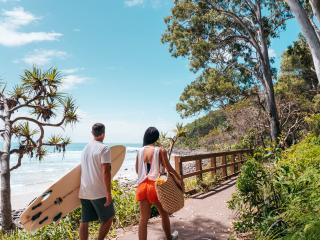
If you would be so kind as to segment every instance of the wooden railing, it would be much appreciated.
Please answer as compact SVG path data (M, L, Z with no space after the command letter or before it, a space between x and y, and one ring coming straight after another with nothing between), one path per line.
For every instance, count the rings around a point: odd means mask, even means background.
M202 154L194 155L179 156L175 156L175 168L182 178L184 179L196 176L200 183L202 182L204 173L211 173L212 177L215 177L220 180L225 180L231 177L235 176L240 173L241 165L247 160L247 156L252 154L253 151L249 149L242 150L238 150L222 152L218 152ZM185 168L184 164L188 164L190 165L186 168L190 170L185 173ZM193 161L195 164L191 165Z

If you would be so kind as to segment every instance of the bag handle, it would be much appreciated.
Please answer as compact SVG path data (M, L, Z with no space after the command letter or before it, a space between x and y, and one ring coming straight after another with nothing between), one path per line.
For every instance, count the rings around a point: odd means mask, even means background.
M170 172L168 168L165 165L164 167L167 171L167 175L170 175L173 179L178 188L182 191L183 191L183 188L180 182L180 179L177 179L174 173ZM165 157L165 153L160 149L161 159L162 160L164 161ZM161 162L162 161L159 161L159 165ZM161 174L160 172L159 174ZM170 162L169 163L170 165Z

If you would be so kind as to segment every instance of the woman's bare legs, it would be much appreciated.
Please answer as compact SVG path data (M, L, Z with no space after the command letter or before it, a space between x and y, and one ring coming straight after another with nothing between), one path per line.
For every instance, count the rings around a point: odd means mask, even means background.
M162 207L163 206L159 203L155 203L155 204L162 219L162 226L166 236L167 240L171 240L172 238L171 233L171 229L169 215Z
M150 217L151 211L151 206L148 201L144 200L139 202L140 208L140 213L139 230L139 240L147 240L147 227L148 221Z

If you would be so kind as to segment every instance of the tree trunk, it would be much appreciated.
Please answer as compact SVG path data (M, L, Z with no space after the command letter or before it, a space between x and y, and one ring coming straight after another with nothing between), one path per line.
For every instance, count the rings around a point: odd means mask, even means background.
M269 119L270 125L270 132L271 138L273 142L278 142L279 140L278 138L280 134L280 126L279 121L277 108L275 99L273 86L272 79L271 80L271 81L266 79L267 84L266 89L266 107Z
M10 159L11 137L11 125L10 123L8 113L5 117L5 131L3 135L4 142L3 145L3 152L1 156L1 204L2 225L1 223L3 231L8 231L14 229L14 224L13 224L11 212L12 212L11 201L11 197L10 174Z
M311 0L308 2L310 2L313 12L320 24L320 1L318 0Z
M315 29L312 25L312 24L306 12L303 8L301 4L300 5L299 0L286 0L291 10L292 11L301 27L303 35L306 37L308 44L310 48L314 64L315 69L319 83L320 81L320 39L319 39ZM315 0L314 3L318 2L320 0ZM318 3L313 6L319 6L319 4Z
M281 131L276 103L274 92L274 88L272 78L272 74L269 56L267 40L264 33L264 30L261 18L261 8L257 8L257 16L259 20L259 29L258 34L260 45L261 52L262 56L260 58L261 70L263 74L263 79L262 79L265 92L266 102L266 109L270 125L270 136L273 142L277 143L279 141L280 131Z
M272 78L271 67L269 61L268 53L266 49L266 63L262 65L264 76L263 75L265 92L266 102L266 108L269 120L270 126L270 134L272 141L277 143L279 140L280 132L281 132L278 114L275 97L274 92L274 88Z

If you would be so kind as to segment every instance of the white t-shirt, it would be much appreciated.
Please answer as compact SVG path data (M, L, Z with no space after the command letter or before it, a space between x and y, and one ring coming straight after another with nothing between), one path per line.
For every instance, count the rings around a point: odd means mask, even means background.
M87 144L82 153L81 158L81 180L79 194L79 199L87 199L92 200L102 198L106 196L106 189L103 177L101 164L107 163L111 163L111 152L109 148L101 142L94 140Z

